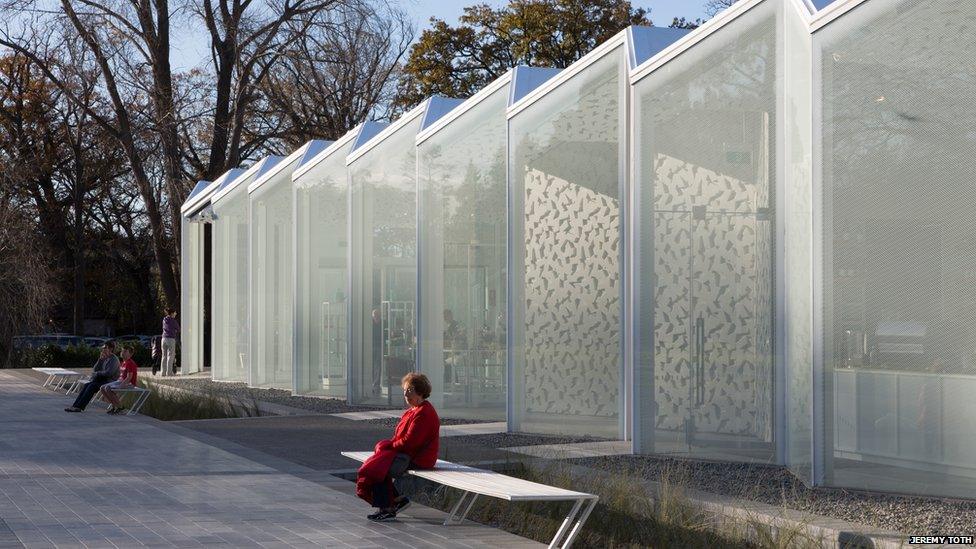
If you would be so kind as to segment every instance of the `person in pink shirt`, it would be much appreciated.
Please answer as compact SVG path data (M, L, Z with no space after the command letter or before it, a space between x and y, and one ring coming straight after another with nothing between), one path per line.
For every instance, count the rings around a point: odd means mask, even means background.
M114 393L112 389L120 389L129 388L135 386L137 382L138 367L136 363L132 358L133 351L128 347L122 349L121 354L123 361L121 365L119 379L115 381L102 386L100 390L104 399L110 403L108 413L113 414L117 414L125 410L121 403L119 396Z

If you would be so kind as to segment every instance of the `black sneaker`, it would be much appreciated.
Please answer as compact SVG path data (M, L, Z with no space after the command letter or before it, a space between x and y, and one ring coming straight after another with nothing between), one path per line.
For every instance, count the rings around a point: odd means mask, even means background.
M106 411L107 414L112 414L116 413L116 409L115 407L110 405Z
M396 512L381 510L376 513L368 515L367 517L370 521L379 522L390 522L396 520Z
M119 408L114 408L110 413L114 415L119 415L125 412L126 408L124 407L117 407Z
M408 497L404 496L399 501L395 503L396 513L400 513L411 505L411 501Z

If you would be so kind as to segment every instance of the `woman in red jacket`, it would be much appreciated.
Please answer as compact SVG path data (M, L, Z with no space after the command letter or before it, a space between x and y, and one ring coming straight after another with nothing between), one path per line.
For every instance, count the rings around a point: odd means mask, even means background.
M401 476L410 468L430 469L436 465L439 446L439 417L432 404L428 401L431 391L430 381L424 374L409 373L403 377L401 384L405 401L410 407L401 417L392 439L381 441L377 444L372 457L360 468L357 490L364 499L370 500L373 506L379 508L378 512L367 516L372 521L394 521L397 514L410 504L409 498L400 495L394 486L392 480Z

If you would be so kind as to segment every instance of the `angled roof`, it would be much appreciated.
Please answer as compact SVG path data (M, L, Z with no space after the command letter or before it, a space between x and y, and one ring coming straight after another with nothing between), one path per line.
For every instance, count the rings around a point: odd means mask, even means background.
M249 183L272 168L285 158L273 155L270 155L263 158L249 167L241 174L232 180L225 181L215 193L212 198L212 202L216 202L229 194L234 190L242 186L246 189Z
M247 188L248 194L255 192L263 185L270 181L290 167L292 171L288 173L289 177L310 149L317 149L322 150L327 146L327 142L319 140L312 140L307 142L271 167L261 172L253 181L248 183Z
M432 96L421 103L387 126L363 143L359 138L351 150L346 162L350 164L399 130L418 118L424 123L432 125L439 119L447 114L454 108L461 104L461 100L447 98L440 96Z
M192 215L209 204L213 196L225 182L232 180L240 175L243 171L235 168L227 171L219 177L213 181L206 181L202 180L198 182L181 207L181 213L185 216Z

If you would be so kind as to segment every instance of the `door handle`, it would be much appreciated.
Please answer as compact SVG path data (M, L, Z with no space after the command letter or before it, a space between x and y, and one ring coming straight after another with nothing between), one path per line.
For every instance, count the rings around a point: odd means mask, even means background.
M705 404L705 319L700 314L695 321L695 396L695 405L700 406Z

